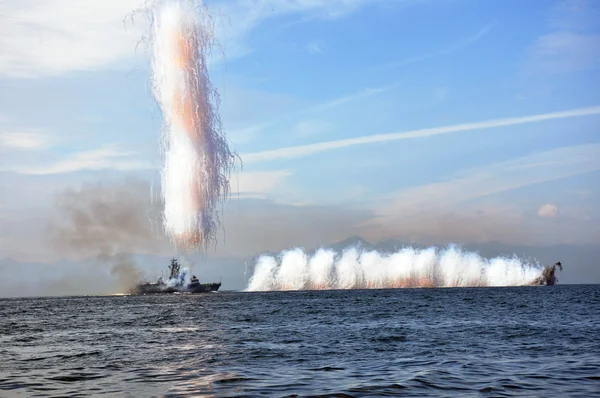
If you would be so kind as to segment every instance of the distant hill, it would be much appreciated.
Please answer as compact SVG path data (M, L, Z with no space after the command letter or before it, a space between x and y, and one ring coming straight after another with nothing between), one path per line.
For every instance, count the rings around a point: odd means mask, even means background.
M352 247L367 249L373 249L374 245L365 239L359 236L353 236L341 241L324 247L329 248L338 252L340 252L347 248Z

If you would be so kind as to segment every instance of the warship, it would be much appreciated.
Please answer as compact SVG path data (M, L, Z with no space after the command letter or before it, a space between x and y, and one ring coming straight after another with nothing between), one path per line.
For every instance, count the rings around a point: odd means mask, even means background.
M217 292L221 285L221 282L215 283L201 283L195 275L193 275L189 283L185 280L185 274L180 272L180 265L174 257L169 266L170 273L166 283L161 277L154 283L146 282L138 284L134 289L134 294L148 294L171 293L181 292L194 293L198 293Z

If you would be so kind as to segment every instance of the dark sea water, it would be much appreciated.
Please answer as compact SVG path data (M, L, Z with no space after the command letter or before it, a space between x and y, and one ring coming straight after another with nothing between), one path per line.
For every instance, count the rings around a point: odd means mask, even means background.
M178 396L306 396L344 394L348 396L479 396L588 397L600 395L600 285L572 286L549 287L432 289L248 293L217 293L196 295L85 297L0 300L0 396L112 396L121 397Z

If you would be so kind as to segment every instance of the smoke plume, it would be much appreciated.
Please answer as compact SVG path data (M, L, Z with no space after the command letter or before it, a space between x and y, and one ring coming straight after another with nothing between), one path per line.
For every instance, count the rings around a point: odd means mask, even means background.
M60 217L58 222L52 228L52 242L58 251L72 255L96 257L98 261L111 265L111 273L117 278L121 291L130 289L142 276L130 253L134 251L155 251L159 240L158 235L152 228L152 218L157 209L151 205L149 200L144 200L142 195L148 196L149 188L147 184L137 181L127 181L119 185L101 184L102 183L85 185L79 190L69 189L56 196L56 204Z

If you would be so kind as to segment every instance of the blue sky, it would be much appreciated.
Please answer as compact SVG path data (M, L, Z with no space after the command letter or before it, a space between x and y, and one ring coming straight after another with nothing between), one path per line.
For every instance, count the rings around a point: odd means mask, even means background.
M438 243L496 240L528 244L583 243L600 244L600 30L600 6L592 0L547 1L401 0L394 1L342 0L207 1L217 23L217 36L226 58L215 52L211 72L222 99L221 114L227 136L245 163L243 172L232 177L236 198L226 210L226 226L239 236L221 245L223 252L237 252L236 244L249 253L336 239L357 233L374 240L394 237ZM20 256L31 252L31 235L43 240L43 221L52 218L53 195L67 187L76 187L88 181L117 181L131 176L158 182L161 116L149 90L147 53L135 46L143 35L144 21L123 25L123 18L141 2L130 0L27 2L14 0L0 3L0 224L17 232L0 240L0 255ZM277 235L266 244L244 233L259 229ZM323 208L329 211L336 228L323 228ZM405 138L385 136L378 142L368 142L373 136L407 132ZM292 233L300 211L304 234ZM266 210L261 220L239 209L257 214L256 206ZM277 214L279 227L272 229L270 214ZM422 129L435 129L436 135L423 135ZM331 149L315 150L328 141ZM343 143L349 138L358 138L351 146ZM34 258L47 256L40 248Z

